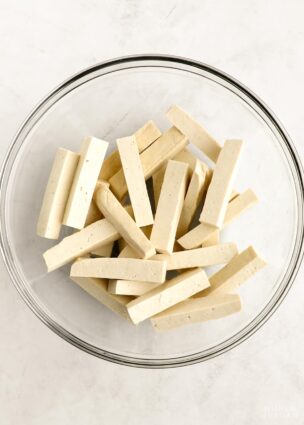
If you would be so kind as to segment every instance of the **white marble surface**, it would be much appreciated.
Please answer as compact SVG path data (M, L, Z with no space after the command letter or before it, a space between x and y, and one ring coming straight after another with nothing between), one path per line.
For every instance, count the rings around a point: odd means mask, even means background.
M272 319L256 334L236 349L214 360L186 368L166 370L141 370L114 365L89 356L69 345L51 332L30 312L18 295L1 264L0 274L0 423L4 425L48 425L143 424L149 425L174 423L179 424L270 424L303 423L304 370L303 267L289 295ZM185 56L209 63L233 75L249 86L268 103L285 125L303 159L304 34L303 23L304 4L302 0L227 0L191 0L186 2L178 0L111 0L9 1L0 0L0 113L1 131L0 154L2 159L13 135L26 115L45 93L71 74L98 61L132 53L168 53Z

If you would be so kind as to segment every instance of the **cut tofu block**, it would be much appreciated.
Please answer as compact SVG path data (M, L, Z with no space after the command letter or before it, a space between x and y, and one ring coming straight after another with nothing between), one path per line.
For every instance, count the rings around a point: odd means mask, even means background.
M238 255L233 258L227 265L210 277L210 287L200 295L204 296L218 294L228 293L232 292L267 264L257 253L252 246L250 246Z
M110 280L108 286L108 291L112 294L125 295L136 296L140 296L163 284L157 283L152 283L144 281L117 280Z
M56 153L44 195L37 225L37 234L40 236L51 239L57 239L59 236L64 213L70 190L73 180L79 159L79 155L71 151L61 148L59 148Z
M80 157L68 199L64 215L63 224L74 228L81 229L84 227L98 177L100 169L104 159L108 146L108 142L93 137L89 137L82 142L80 152Z
M151 318L152 326L157 330L167 330L177 328L188 324L202 322L222 318L240 311L242 306L240 297L236 294L223 294L214 296L188 299L158 314Z
M116 240L120 237L119 233L117 231L108 220L102 219L71 235L66 237L59 243L46 251L43 255L45 261L49 272L54 270L70 262L79 257L91 252L100 247Z
M220 244L220 231L218 230L216 230L211 236L202 243L202 247L207 247Z
M204 271L200 269L195 269L183 273L173 279L168 281L162 285L137 298L130 302L127 306L128 311L131 318L132 322L136 324L190 297L196 293L201 291L210 285L207 277Z
M117 139L117 145L127 186L130 199L135 218L136 224L140 227L149 225L153 223L153 216L150 202L144 176L137 145L134 137L127 137L122 139Z
M158 252L165 253L172 253L174 245L176 232L184 200L186 188L188 164L172 160L168 161L168 163L156 212L155 219L150 238L151 242Z
M166 266L165 262L148 260L125 258L96 258L92 259L84 259L73 264L71 268L71 276L90 277L113 279L122 279L140 281L145 281L155 283L162 283L165 281L166 271Z
M134 250L140 258L148 258L155 254L155 249L149 240L115 197L106 184L101 183L101 185L95 193L95 201L98 207L106 218L110 221L120 234Z
M215 139L209 135L205 129L196 121L180 108L177 106L172 106L167 112L166 116L172 124L177 128L188 138L190 142L197 146L201 151L213 161L216 162L220 152L221 147Z
M168 130L146 149L140 154L140 158L144 175L146 180L152 176L167 160L172 158L179 152L184 149L188 142L186 137L173 127ZM109 180L111 188L115 195L121 200L127 193L127 187L123 172L121 169Z
M207 188L207 171L201 162L197 160L196 165L191 178L186 194L184 201L180 218L177 229L176 236L178 238L185 234L189 229L197 209Z
M236 245L233 243L226 243L222 244L208 247L189 250L177 252L170 254L158 254L152 257L153 260L162 261L166 261L167 265L167 270L176 270L188 268L201 267L205 267L214 265L219 264L223 264L227 263L238 253Z
M259 201L256 196L250 188L232 200L228 205L226 213L223 227L227 226L231 222L253 205ZM178 243L185 249L191 249L196 248L200 246L217 231L216 227L205 224L200 224L191 230L182 237L178 239Z
M161 133L153 121L148 121L146 124L134 133L139 152L141 152L144 150L159 137L161 136ZM115 150L105 159L103 164L99 175L99 179L104 180L108 180L116 173L121 169L121 163L119 154L117 150Z
M132 299L132 297L124 296L114 295L108 292L107 288L108 284L108 280L104 279L100 279L87 277L71 277L71 280L79 286L86 292L108 308L119 315L128 320L130 320L126 307L126 306Z
M212 178L208 188L205 201L199 221L206 224L212 225L218 228L222 227L231 193L242 149L243 143L241 140L227 140L219 155L218 159L216 163Z
M114 242L112 242L97 248L91 252L91 254L102 257L110 257L112 253Z
M88 212L86 219L85 226L85 227L103 218L102 214L96 205L93 199L92 199Z
M120 258L139 258L138 254L128 245L127 244L124 239L121 239L125 244L120 243L119 249L120 247L120 254L117 256ZM145 235L149 238L151 234L152 226L150 225L142 228L141 229Z

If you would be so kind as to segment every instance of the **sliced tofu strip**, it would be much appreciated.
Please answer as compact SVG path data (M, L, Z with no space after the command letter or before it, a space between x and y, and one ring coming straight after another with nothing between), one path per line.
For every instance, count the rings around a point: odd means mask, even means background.
M54 270L70 262L79 257L91 252L100 247L116 240L120 237L119 233L117 231L108 220L102 219L69 236L65 237L61 242L46 251L43 255L45 261L49 272Z
M71 280L79 286L86 292L108 308L119 315L128 320L130 320L126 307L126 306L132 299L132 297L115 295L109 293L107 289L108 283L108 279L101 279L86 277L71 277Z
M226 243L222 244L208 247L189 250L177 252L170 254L158 254L152 257L153 260L162 261L166 261L167 265L167 270L176 270L188 268L201 267L205 267L214 265L219 264L223 264L227 263L238 253L237 249L236 244L232 243Z
M180 131L173 127L168 130L153 143L144 151L140 154L140 158L144 175L146 180L152 176L167 160L172 158L179 152L184 149L188 142L186 138ZM116 196L121 199L127 194L127 187L122 168L109 180L111 188Z
M218 228L222 227L231 193L240 157L242 150L243 142L239 140L227 140L219 155L218 159L216 163L212 178L208 188L205 201L199 221L202 223L212 225Z
M177 229L176 236L178 238L185 234L189 229L197 209L207 188L207 168L201 162L197 160L196 165L191 178L186 194L184 201L180 218Z
M71 187L79 159L79 155L71 151L61 148L59 148L56 153L44 195L37 225L37 234L40 236L51 239L57 239L59 236L65 209Z
M257 197L251 189L247 189L246 191L242 193L231 201L228 205L223 226L224 227L239 216L258 201ZM178 243L185 249L191 249L196 248L200 246L217 231L216 227L205 224L200 224L191 230L182 237L178 239Z
M85 227L103 218L102 214L96 205L93 199L92 199L88 212L86 219L85 226Z
M165 253L172 253L174 245L176 232L184 200L186 188L188 164L172 160L169 160L167 166L158 204L155 216L155 220L152 229L150 240L158 252Z
M127 186L130 199L135 218L136 224L140 227L149 225L153 223L153 216L150 202L144 176L137 145L134 137L127 137L122 139L117 139L117 145Z
M181 274L173 279L170 280L165 283L132 301L127 306L128 311L131 318L132 322L136 324L188 298L198 292L199 292L210 285L207 277L204 271L198 268Z
M216 294L228 293L232 292L267 264L257 253L252 246L250 246L231 260L227 265L210 277L210 288L200 294L202 296L206 296Z
M125 258L95 258L93 259L84 259L81 261L76 261L71 268L71 276L90 277L113 279L123 279L137 281L145 281L155 283L162 283L165 281L166 271L166 266L165 262L148 260Z
M112 193L107 184L101 182L99 187L95 192L95 201L98 207L106 218L110 221L120 234L135 251L140 258L148 258L155 254L155 249L149 240L121 204Z
M136 296L140 296L163 284L157 283L152 283L144 281L117 280L110 280L108 286L108 291L112 294Z
M197 146L201 151L213 161L216 162L220 152L221 147L215 139L209 135L205 129L196 121L191 117L187 113L177 106L173 106L167 111L166 115L170 122L177 128L188 138L190 142Z
M139 258L137 253L128 245L126 245L121 251L118 256L118 258Z
M152 317L151 320L152 326L157 330L168 330L180 327L188 324L202 322L222 318L240 311L242 306L240 297L236 294L222 294L213 296L188 299Z
M216 230L211 236L202 243L202 247L207 247L220 244L220 231L218 230Z
M104 159L108 146L108 142L93 137L89 137L82 142L80 152L80 157L70 192L65 211L63 220L63 224L74 228L81 229L84 227L98 177L100 169Z
M148 121L146 124L134 133L139 152L141 152L144 150L159 137L161 136L161 133L153 121ZM119 154L117 150L115 150L105 159L100 172L99 177L100 180L108 180L116 173L121 169L121 163Z
M91 252L91 254L102 257L110 257L112 253L114 242L112 242L97 248Z

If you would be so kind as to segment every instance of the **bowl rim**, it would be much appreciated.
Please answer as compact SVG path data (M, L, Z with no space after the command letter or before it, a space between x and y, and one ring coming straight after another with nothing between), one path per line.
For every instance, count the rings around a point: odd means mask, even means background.
M9 179L9 166L12 154L19 138L31 124L32 120L44 109L50 100L70 86L78 82L85 77L103 69L132 63L149 62L171 63L171 67L178 66L186 66L207 72L233 86L256 105L257 109L264 113L279 133L287 148L294 165L299 185L299 195L302 201L300 202L299 219L301 233L298 238L298 249L289 278L275 302L267 311L263 310L243 329L228 339L213 347L211 352L206 354L202 351L173 358L150 358L129 356L101 349L82 340L65 329L39 307L35 301L18 282L7 255L3 233L2 221L3 214L1 214L0 241L0 248L7 271L16 289L35 315L51 330L71 344L90 354L111 362L134 367L159 368L178 367L193 364L213 358L220 355L237 346L251 336L272 316L287 294L296 277L303 257L304 247L304 223L303 219L304 179L303 167L295 147L284 127L269 107L254 93L250 89L233 77L214 67L204 63L178 56L158 54L141 54L120 57L100 62L84 69L69 78L52 90L39 102L22 123L12 141L2 164L0 174L0 211L3 212L5 195L5 177ZM253 322L255 322L252 326L248 326Z

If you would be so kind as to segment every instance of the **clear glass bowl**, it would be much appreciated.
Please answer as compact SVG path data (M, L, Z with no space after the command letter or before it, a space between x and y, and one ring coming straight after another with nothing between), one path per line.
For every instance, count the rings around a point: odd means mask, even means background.
M243 341L260 327L276 309L292 284L300 263L303 247L303 172L295 149L282 126L267 107L243 85L220 71L200 63L181 58L149 55L122 58L99 64L76 75L61 85L44 99L25 121L14 140L3 166L1 178L1 247L5 263L14 284L27 304L46 325L63 338L87 352L111 361L135 366L158 367L180 366L205 360L222 353ZM112 150L116 138L131 134L148 120L153 118L162 130L169 126L164 114L171 104L178 104L195 117L222 143L227 138L242 138L246 143L235 189L242 190L250 186L257 194L261 202L230 225L223 235L224 241L237 241L240 250L252 244L270 264L240 289L243 302L243 312L224 319L190 326L168 332L155 332L148 323L132 326L113 314L81 290L68 278L69 266L48 274L41 254L55 242L37 237L35 227L43 193L56 149L60 146L77 151L83 136L93 135L110 141Z

